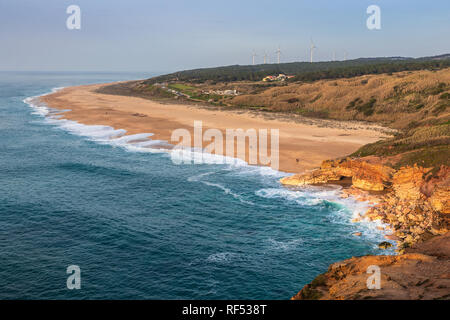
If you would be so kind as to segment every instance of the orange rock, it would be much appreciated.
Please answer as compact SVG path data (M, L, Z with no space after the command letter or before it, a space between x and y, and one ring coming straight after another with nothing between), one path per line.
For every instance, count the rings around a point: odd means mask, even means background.
M434 210L439 211L446 214L450 214L450 188L448 185L447 187L437 188L429 199L430 203L432 206Z
M356 187L364 190L373 191L380 191L384 190L384 186L383 181L376 177L366 178L360 177L362 176L356 176L356 175L352 177L352 185Z
M402 240L400 238L392 234L388 235L385 235L385 239L396 241Z
M429 172L432 168L424 168L416 165L412 167L408 166L400 169L394 174L392 179L393 187L395 194L399 199L406 200L415 200L419 199L422 195L421 191L421 187L424 183L425 174Z
M336 175L333 170L316 170L309 173L304 174L300 174L287 177L281 179L280 182L285 185L292 185L299 186L315 184L320 184L327 183L330 181L335 181L340 180L341 176Z
M344 177L352 177L352 182L354 186L364 190L375 191L380 191L384 189L385 184L390 178L394 170L386 166L378 164L371 164L363 161L346 159L348 160L336 160L324 161L321 166L321 168L306 174L295 175L293 176L281 179L280 182L287 185L304 185L311 184L326 183L339 180Z
M433 209L442 213L446 214L450 214L450 167L442 166L437 174L437 176L429 181L423 186L421 192L431 194L429 201Z
M450 240L450 233L433 238L428 242L422 243L412 248L410 252L401 255L373 256L356 257L332 264L327 271L317 277L291 299L297 300L314 299L335 300L376 299L395 300L414 299L449 299L448 290L448 280L447 276L450 272L450 252L448 244ZM368 278L372 275L373 271L369 272L374 265L380 268L380 290L370 290L367 285Z

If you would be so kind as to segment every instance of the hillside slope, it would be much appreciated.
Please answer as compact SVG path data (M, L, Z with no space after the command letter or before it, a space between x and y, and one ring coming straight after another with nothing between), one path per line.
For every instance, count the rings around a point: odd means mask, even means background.
M450 152L450 113L448 108L450 104L450 68L437 71L428 71L402 72L391 75L372 75L336 80L322 80L310 83L298 83L270 88L262 92L254 94L244 94L234 97L230 104L245 108L257 107L269 111L277 111L294 113L306 116L336 119L341 120L360 120L380 123L386 126L400 130L394 138L364 146L352 156L364 157L373 155L383 157L386 163L398 168L403 165L412 165L416 163L425 166L438 167L443 164L448 165Z
M310 62L297 62L274 64L244 65L235 65L209 68L205 68L181 71L155 77L146 80L146 84L153 84L158 82L175 81L187 81L191 83L217 82L217 83L233 81L258 81L267 75L284 73L285 74L294 75L293 81L312 81L322 79L330 79L350 77L367 74L375 74L404 71L405 70L416 70L441 68L450 66L450 54L436 56L417 58L393 57L363 58L341 61L331 61L308 63Z
M233 98L230 104L243 107L259 106L271 111L280 111L341 120L361 120L382 123L393 128L400 129L406 128L414 121L415 125L440 122L449 115L446 110L450 102L450 68L437 71L429 71L401 72L390 75L369 75L337 80L322 80L309 83L304 82L274 87L259 93L242 94Z

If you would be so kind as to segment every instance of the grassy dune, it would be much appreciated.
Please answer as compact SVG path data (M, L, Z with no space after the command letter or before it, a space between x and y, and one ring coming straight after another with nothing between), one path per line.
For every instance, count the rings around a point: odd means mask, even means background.
M329 118L343 120L361 120L382 123L390 127L398 129L404 129L410 126L418 126L427 123L434 123L445 122L448 118L447 108L450 102L450 68L437 71L426 71L402 72L391 75L370 75L338 80L323 80L310 83L297 83L270 88L260 93L254 94L244 94L236 97L230 102L234 105L243 107L260 106L268 110L298 113L307 116Z
M231 103L242 107L253 106L260 106L266 110L298 113L306 116L346 120L360 120L380 123L386 126L400 130L393 138L364 146L352 155L361 157L368 156L381 156L387 164L397 168L401 166L417 164L428 167L434 167L436 171L441 165L449 165L450 153L450 113L448 109L450 105L450 68L438 71L427 71L403 72L391 75L371 75L339 80L324 80L311 83L301 83L278 87L274 87L257 94L245 94L234 98Z

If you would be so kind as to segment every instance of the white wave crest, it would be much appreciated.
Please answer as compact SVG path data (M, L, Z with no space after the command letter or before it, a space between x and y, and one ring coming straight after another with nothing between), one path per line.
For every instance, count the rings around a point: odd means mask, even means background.
M207 260L208 262L217 263L228 263L230 262L237 257L238 257L238 254L229 252L222 252L220 253L213 254L209 256L208 256Z
M199 182L208 186L214 187L219 189L223 191L225 195L230 195L234 198L238 200L242 203L250 205L256 205L252 202L247 200L241 195L232 191L231 189L219 183L210 182L202 179L202 178L213 174L217 172L207 172L202 174L190 177L187 180L190 182Z
M295 191L280 187L281 188L264 188L256 191L255 194L260 197L270 199L282 199L295 202L300 205L311 206L317 205L322 203L326 200L332 201L335 199L332 195L325 192L320 192L317 196L314 192L302 191Z
M289 251L296 248L296 247L304 242L301 238L288 241L278 241L272 238L269 238L268 241L270 245L271 249L277 250L288 251Z
M61 119L63 117L62 113L71 110L58 110L49 108L46 104L42 103L38 100L39 95L32 97L28 97L22 101L28 104L33 110L33 114L44 117L44 121L68 132L72 134L88 138L99 143L122 147L130 151L137 152L159 152L163 149L166 150L172 146L164 140L151 140L150 138L154 133L143 133L131 135L126 135L127 131L123 129L114 129L113 127L102 125L86 125L73 120ZM49 93L53 93L63 88L55 88Z

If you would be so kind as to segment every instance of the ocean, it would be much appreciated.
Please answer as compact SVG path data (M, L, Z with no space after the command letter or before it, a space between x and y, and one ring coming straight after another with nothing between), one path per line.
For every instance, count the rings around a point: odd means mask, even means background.
M287 174L264 167L249 166L242 162L231 164L174 164L168 153L123 141L119 143L110 140L112 128L86 126L52 116L52 110L33 102L30 97L41 95L57 88L75 85L144 78L152 74L115 73L0 72L0 299L288 299L334 262L355 256L387 253L376 246L385 239L374 223L350 223L352 216L365 210L369 204L339 198L339 186L296 189L282 187L278 180ZM75 264L81 269L81 289L69 290L66 285L67 277L66 268ZM361 238L351 234L358 231L363 232Z

